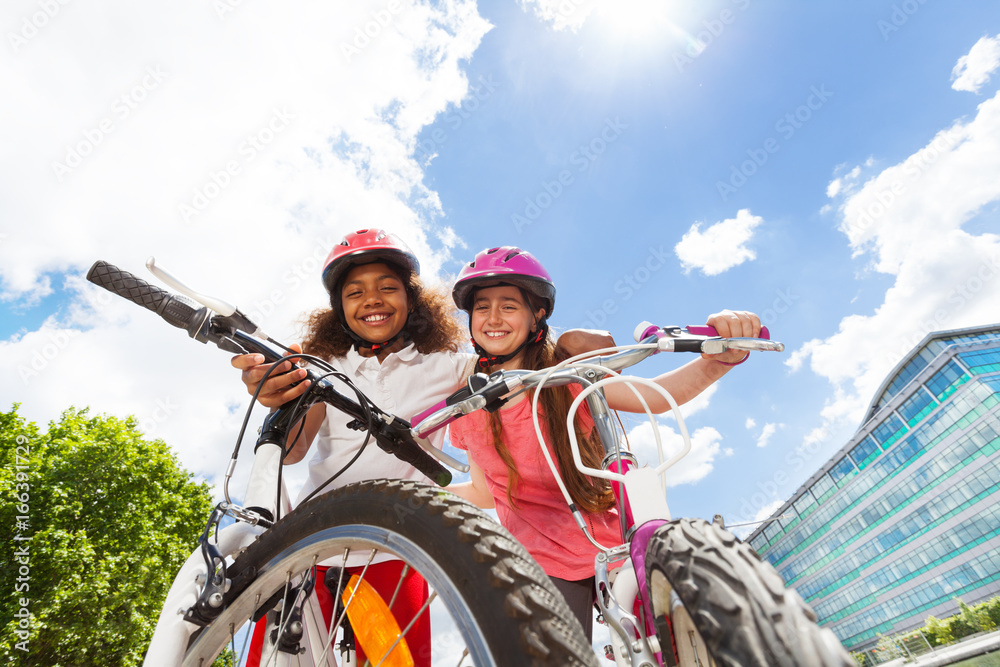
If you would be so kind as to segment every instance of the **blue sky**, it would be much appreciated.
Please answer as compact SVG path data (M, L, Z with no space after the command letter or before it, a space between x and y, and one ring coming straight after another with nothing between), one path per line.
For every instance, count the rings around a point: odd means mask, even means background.
M677 515L725 515L730 523L767 515L851 436L882 378L926 332L997 321L1000 292L1000 96L1000 7L995 2L885 1L810 3L531 0L435 4L403 2L307 3L285 8L232 0L151 8L104 2L48 6L21 0L5 5L0 75L5 91L0 196L0 362L7 378L0 403L44 424L71 404L138 418L150 434L168 440L188 468L215 481L222 470L246 395L223 353L194 345L147 313L92 290L80 277L96 258L149 278L142 264L149 255L200 290L238 303L275 334L294 341L300 314L323 303L319 263L347 230L379 225L395 230L419 252L426 276L446 281L480 248L512 243L534 252L552 272L559 290L553 325L607 328L624 343L639 320L694 325L722 308L754 310L788 347L784 354L755 354L688 409L697 450L671 477L670 504ZM661 355L635 370L653 376L686 360ZM629 420L634 445L648 448L649 431Z

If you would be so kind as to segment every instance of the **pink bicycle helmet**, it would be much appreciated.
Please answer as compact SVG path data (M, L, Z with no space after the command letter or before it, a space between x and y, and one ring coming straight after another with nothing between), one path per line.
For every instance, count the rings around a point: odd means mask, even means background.
M465 266L460 272L453 289L453 300L458 308L470 313L472 294L476 287L493 284L509 284L523 289L540 298L545 302L546 318L551 316L555 300L555 287L549 274L538 260L529 253L513 246L503 246L484 250L478 253L472 262Z
M332 294L340 277L352 266L376 262L385 260L414 274L419 274L419 263L413 252L397 237L381 229L371 228L347 234L340 243L333 248L327 258L322 273L322 278L327 290Z

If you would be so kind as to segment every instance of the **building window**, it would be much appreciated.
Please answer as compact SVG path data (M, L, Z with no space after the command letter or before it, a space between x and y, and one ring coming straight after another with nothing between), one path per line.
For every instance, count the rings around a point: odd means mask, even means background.
M850 456L859 469L864 469L867 464L881 451L875 440L869 435L864 439L850 451Z
M813 496L820 502L824 502L836 489L836 487L831 479L826 474L822 474L814 483L810 489Z
M856 471L854 464L849 457L846 456L833 466L829 473L831 478L838 487L842 486L850 475Z
M932 395L921 384L914 393L899 407L899 412L906 421L909 426L913 426L926 416L937 404Z
M951 360L928 380L927 387L938 400L943 400L953 393L957 387L967 381L969 377L955 361Z
M883 449L887 449L898 440L907 429L906 425L903 422L895 413L890 413L879 426L874 429L873 434L876 440L881 443Z
M958 355L962 362L969 368L971 373L975 375L1000 371L1000 351L994 349L962 353Z

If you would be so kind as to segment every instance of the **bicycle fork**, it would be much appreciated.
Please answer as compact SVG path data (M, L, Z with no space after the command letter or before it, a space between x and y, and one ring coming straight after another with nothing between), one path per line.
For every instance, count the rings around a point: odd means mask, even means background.
M144 664L179 665L183 658L189 639L199 625L192 622L190 611L200 606L216 609L222 605L221 594L225 592L229 582L223 581L214 586L212 579L216 576L206 550L223 560L236 554L248 546L266 529L264 525L253 522L254 517L267 516L274 517L277 503L278 475L281 463L281 446L263 441L256 452L244 503L251 511L226 503L220 503L220 510L237 516L237 522L217 531L214 541L208 533L202 538L211 542L199 546L187 559L175 578L159 616Z

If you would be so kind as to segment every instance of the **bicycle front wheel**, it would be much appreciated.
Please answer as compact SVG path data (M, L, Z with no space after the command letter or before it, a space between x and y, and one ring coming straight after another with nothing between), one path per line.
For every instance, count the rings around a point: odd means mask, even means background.
M242 664L248 643L246 627L269 611L276 630L267 630L270 638L259 664L339 664L331 653L344 632L338 621L327 621L295 591L324 584L316 581L316 565L334 565L347 554L387 555L403 561L403 569L415 571L428 583L430 605L424 612L431 618L431 665L546 665L596 666L596 657L580 626L543 571L509 533L479 509L436 487L400 480L377 480L346 486L312 500L295 509L256 540L228 569L232 584L224 599L224 611L193 638L183 664L209 666L220 652L235 656L232 664ZM272 647L290 627L299 633L283 651ZM427 664L425 656L393 663L396 649L389 648L385 664ZM365 617L347 612L358 638L364 634ZM407 629L405 620L397 625L405 641ZM378 656L367 656L373 665L379 663ZM391 610L393 599L383 600Z
M647 548L646 573L651 605L662 650L670 652L669 624L664 621L674 612L674 636L678 628L693 623L700 637L677 637L678 643L687 653L694 644L704 645L715 664L721 667L855 667L855 663L830 630L820 628L816 623L817 617L795 590L786 588L779 574L750 548L725 529L700 519L681 519L667 522L654 533ZM678 610L671 603L671 589L680 598L684 610Z

